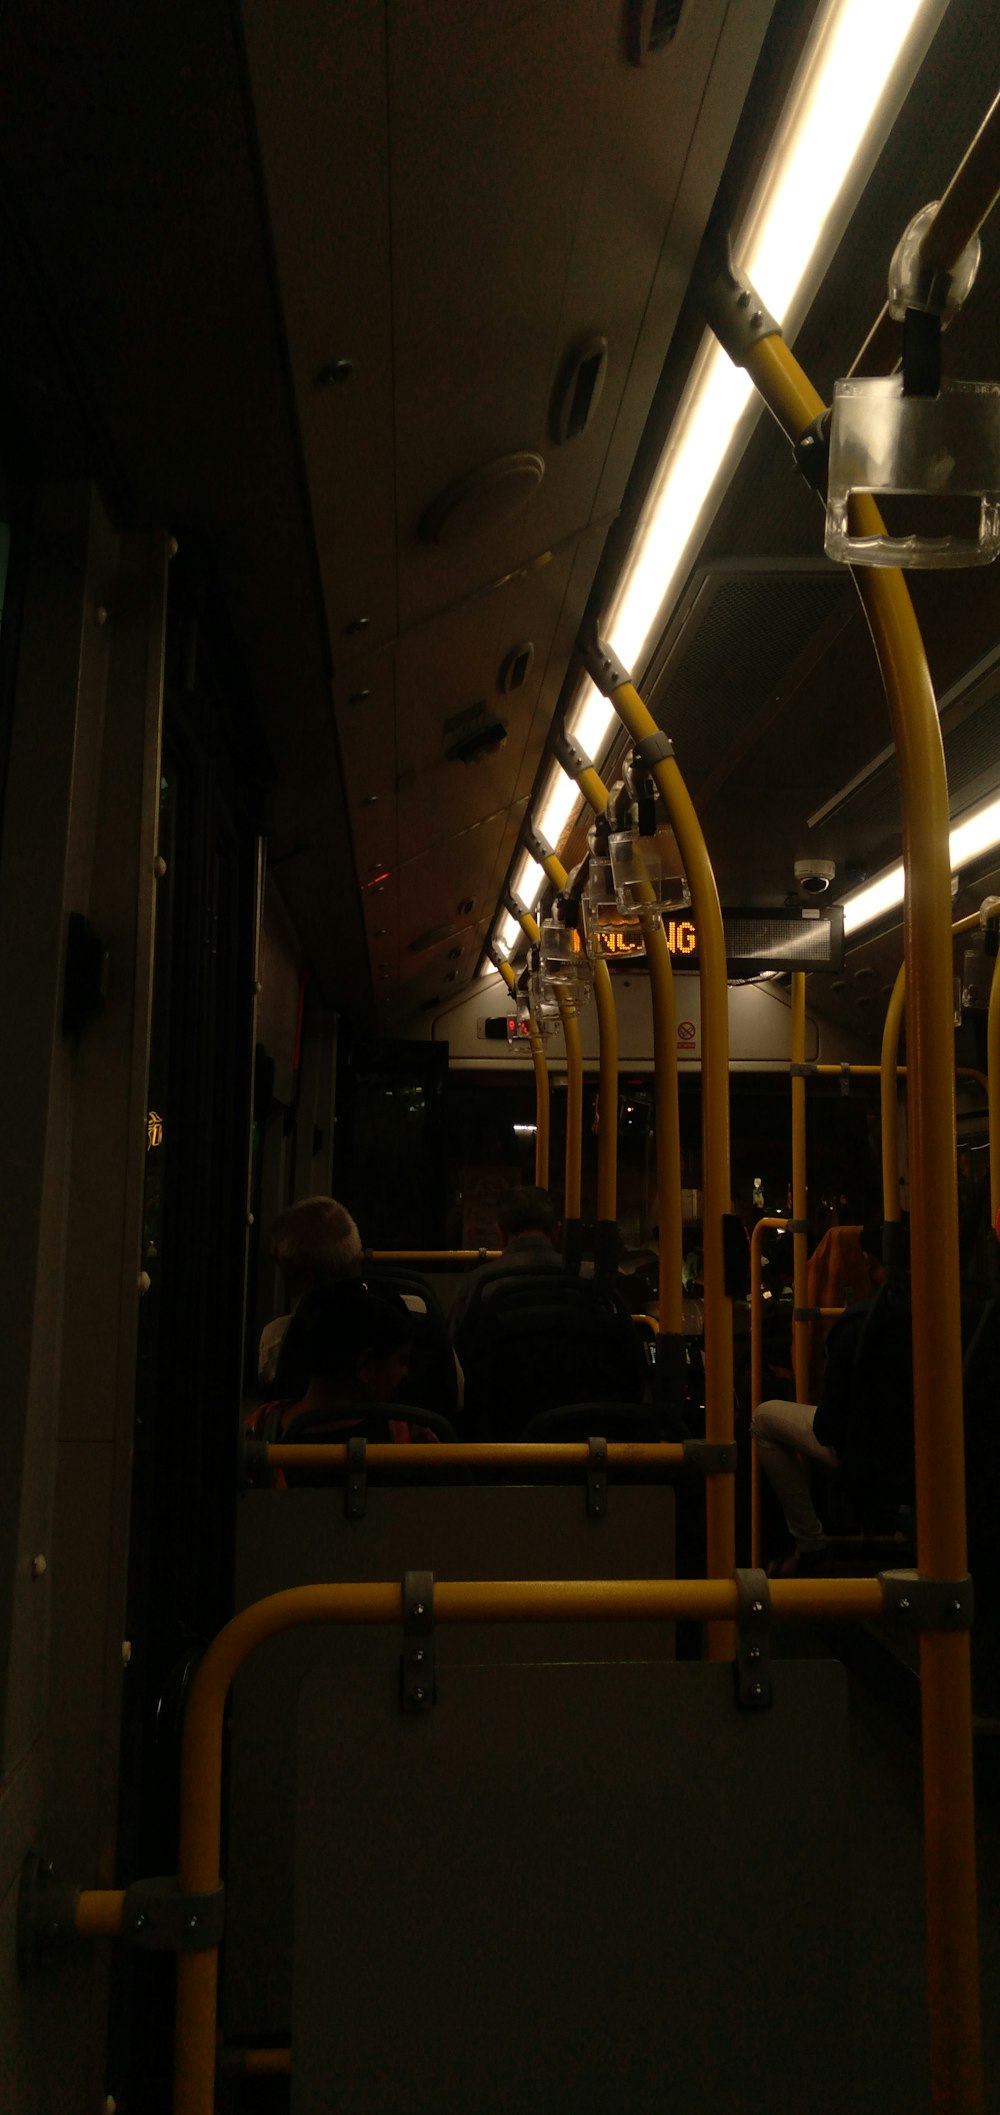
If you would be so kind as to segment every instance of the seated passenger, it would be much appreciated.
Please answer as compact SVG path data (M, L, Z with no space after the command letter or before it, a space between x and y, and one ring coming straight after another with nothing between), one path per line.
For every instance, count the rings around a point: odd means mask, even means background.
M499 1261L486 1264L465 1279L457 1292L450 1312L449 1325L454 1339L480 1285L485 1283L484 1297L488 1297L488 1282L498 1270L519 1269L531 1271L563 1269L563 1260L557 1248L558 1220L548 1193L537 1186L510 1188L497 1206L497 1225L501 1255Z
M258 1369L260 1381L266 1385L275 1380L281 1345L293 1312L310 1289L361 1277L362 1244L358 1229L347 1209L331 1197L317 1196L297 1202L278 1216L272 1230L271 1254L279 1269L290 1310L266 1325L259 1340Z
M779 1567L785 1576L819 1570L824 1562L825 1536L811 1496L810 1463L815 1460L836 1471L842 1464L851 1425L856 1357L860 1334L874 1301L870 1298L849 1307L833 1326L826 1341L826 1365L817 1405L776 1400L761 1403L751 1421L751 1431L756 1441L759 1461L781 1505L795 1552ZM862 1230L861 1247L876 1287L885 1282L880 1227L870 1226Z
M261 1405L245 1422L248 1436L274 1443L299 1427L299 1437L317 1443L343 1440L360 1431L371 1441L436 1442L436 1434L414 1420L391 1416L391 1397L406 1375L411 1336L410 1320L402 1304L380 1298L359 1281L317 1288L304 1297L297 1314L310 1375L307 1387L298 1401L277 1401ZM386 1413L374 1419L368 1413L377 1405Z

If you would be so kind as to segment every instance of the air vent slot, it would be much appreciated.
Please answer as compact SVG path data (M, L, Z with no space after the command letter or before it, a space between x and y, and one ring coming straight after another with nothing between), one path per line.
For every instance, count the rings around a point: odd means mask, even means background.
M534 655L534 642L526 641L510 650L502 662L498 679L498 686L502 694L508 695L523 687L528 675Z
M566 357L553 396L550 414L550 436L555 445L563 445L582 436L590 424L602 394L606 374L608 351L607 340L602 336L596 335L573 346Z
M628 57L635 66L642 66L673 41L680 23L685 0L628 0L626 20L626 37Z

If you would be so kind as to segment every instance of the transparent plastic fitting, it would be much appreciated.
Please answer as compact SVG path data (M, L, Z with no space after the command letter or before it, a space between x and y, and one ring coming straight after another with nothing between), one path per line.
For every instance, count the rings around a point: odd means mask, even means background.
M544 980L565 990L579 1006L589 995L591 984L591 967L579 934L555 918L542 923L540 947L541 972Z
M539 1029L544 1034L552 1033L560 1023L559 998L559 987L553 984L538 970L533 970L529 977L529 1004Z
M990 383L944 382L937 397L904 397L901 374L888 377L852 378L836 382L832 412L825 546L828 557L853 565L882 565L906 569L962 567L989 563L1000 553L1000 386ZM979 538L948 533L860 535L851 532L848 506L853 493L929 499L979 499Z
M546 1010L540 1014L529 989L529 995L518 993L517 1004L517 1019L528 1029L533 1021L538 1033L544 1036L553 1034L559 1023L560 1018L557 1003L553 994L546 1006ZM529 983L534 984L537 980L533 977Z
M664 911L675 911L690 903L690 894L682 875L663 872L661 857L651 840L637 840L630 830L611 834L609 859L592 857L583 907L588 946L592 955L597 951L607 954L621 953L624 942L631 953L631 942L641 947L642 935L658 923Z
M902 235L891 260L888 283L888 304L890 316L902 322L909 307L938 315L943 327L947 326L963 305L976 278L981 258L981 243L975 235L951 271L925 264L921 255L923 241L938 210L939 201L933 201L915 215Z

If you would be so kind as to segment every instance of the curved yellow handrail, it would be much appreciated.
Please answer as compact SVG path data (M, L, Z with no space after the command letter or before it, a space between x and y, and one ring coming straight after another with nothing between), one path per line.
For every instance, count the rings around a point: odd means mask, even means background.
M948 793L940 728L923 644L905 582L895 570L868 567L854 572L885 683L899 770L905 875L904 956L907 970L912 1309L918 1561L922 1575L960 1579L967 1571L958 1260L950 870ZM969 1636L922 1633L920 1645L932 2093L936 2110L953 2115L978 2115L982 2107ZM793 441L825 410L822 401L779 336L761 338L747 356L747 371ZM885 533L873 499L861 494L851 500L853 529L867 537Z

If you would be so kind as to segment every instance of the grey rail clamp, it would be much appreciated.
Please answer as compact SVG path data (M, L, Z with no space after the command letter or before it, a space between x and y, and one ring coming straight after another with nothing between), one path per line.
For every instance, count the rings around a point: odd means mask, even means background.
M587 1489L587 1513L589 1518L604 1518L608 1509L608 1444L605 1438L593 1437L588 1440Z
M736 1569L734 1575L739 1597L736 1659L734 1665L737 1703L741 1709L758 1711L770 1708L773 1698L769 1638L771 1603L769 1582L763 1569Z
M430 1571L407 1571L402 1580L403 1647L400 1662L400 1704L404 1711L417 1715L429 1712L436 1701L434 1634L434 1576Z

